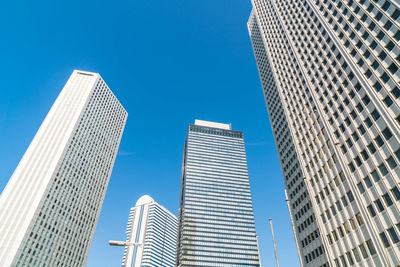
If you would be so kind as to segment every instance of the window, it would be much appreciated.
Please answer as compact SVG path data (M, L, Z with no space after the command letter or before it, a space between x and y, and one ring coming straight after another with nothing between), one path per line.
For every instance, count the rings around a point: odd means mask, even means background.
M382 212L384 209L384 207L381 201L379 200L381 199L377 199L375 202L375 204L379 212Z
M400 41L400 30L397 30L396 35L395 33L394 38L398 41Z
M394 73L399 69L396 65L395 63L392 63L388 68L393 75Z
M377 36L378 39L381 40L383 39L384 35L385 34L381 31L380 30Z
M393 18L391 19L397 20L398 17L399 19L400 14L400 10L398 9L396 9L391 16Z
M386 72L382 74L381 78L386 84L388 82L390 78L389 77L387 73Z
M335 241L338 241L338 237L336 231L334 231L336 230L332 231L332 235Z
M350 229L349 223L347 221L345 222L344 222L343 226L345 230L346 234L350 233L351 230Z
M382 132L386 140L389 140L393 135L390 130L389 128L385 128Z
M356 216L357 221L360 227L361 226L365 223L364 222L362 216L360 213L357 213Z
M347 207L348 203L344 195L341 199L342 203L344 207Z
M361 125L358 129L359 129L360 133L363 135L366 131L364 127L364 126Z
M376 142L378 146L379 147L383 146L384 142L380 135L378 135L375 139Z
M372 122L370 118L369 117L364 120L366 121L364 121L368 128L370 128L372 126Z
M375 170L371 173L371 177L372 176L374 181L377 182L380 180L380 177L376 170Z
M344 255L340 256L340 258L342 265L343 266L347 267L347 264L344 256L342 256Z
M388 56L387 55L384 51L383 49L380 54L377 56L382 60L386 60L384 59Z
M356 170L354 165L352 162L348 165L352 173L353 172Z
M371 112L371 115L375 121L379 119L380 117L380 116L379 112L375 109Z
M386 160L390 168L393 169L397 167L397 164L392 156L391 156Z
M386 248L390 246L389 240L387 238L386 234L383 232L379 234L382 242Z
M376 151L376 149L373 143L370 143L368 146L369 151L370 149L371 154L374 154Z
M359 246L360 250L362 255L364 259L368 258L368 255L364 245L362 244L360 245Z
M393 100L389 97L391 96L386 96L383 100L385 104L389 107L393 104Z
M377 81L373 86L376 91L378 92L382 89L382 85Z
M326 210L326 214L329 221L331 219L331 215L329 210L330 209Z
M400 91L399 87L396 87L391 91L392 93L395 97L395 98L399 98L400 96ZM399 32L400 34L400 31Z
M400 241L398 236L394 228L392 227L387 230L390 236L393 243L398 243Z
M390 207L393 203L392 199L391 199L389 194L387 193L386 192L383 196L384 199L387 206L388 207Z
M373 61L372 66L375 70L378 69L379 65L379 64L375 59L374 62ZM374 84L374 88L378 90L379 92L380 88L379 91L376 86L376 84ZM379 81L378 83L380 84Z
M361 154L364 160L367 160L369 157L368 152L367 154L366 150L362 150L364 151L361 151Z
M333 244L333 242L332 238L330 234L327 235L327 236L329 244Z
M347 252L346 254L348 261L350 264L350 265L354 265L354 262L352 257L350 253L351 252Z
M388 171L385 165L383 163L377 167L379 168L379 169L382 175L384 176L389 173L388 172Z
M336 204L337 208L339 212L342 210L342 207L339 201L337 201Z
M394 152L397 159L400 161L400 149L398 150L395 152Z
M345 120L344 120L347 126L350 126L351 122L348 116L347 118L346 116Z
M336 206L331 206L331 210L334 217L337 213L335 207Z
M358 103L356 107L359 112L361 112L365 109L364 108L361 104L362 103Z
M336 267L340 267L340 264L338 259L336 259L334 260Z
M323 223L325 224L326 223L326 219L324 214L321 214L321 218Z
M354 218L350 218L349 220L351 227L351 229L352 227L354 231L357 227L356 222L355 223Z
M363 103L366 105L368 105L370 102L370 97L369 99L368 95L365 95L362 99Z
M344 233L343 230L341 226L340 225L337 229L340 237L344 237Z
M396 200L400 200L400 192L399 190L396 186L391 189L392 193L394 196Z
M351 191L347 192L347 195L350 202L353 202L354 201L354 197Z
M359 253L356 247L352 250L354 255L354 256L357 262L360 262L361 260L360 254Z
M359 182L357 185L358 189L359 189L360 193L364 193L365 191L365 189L362 183L363 182Z
M340 184L338 178L336 177L338 176L334 177L334 181L336 186L340 186L338 185ZM399 151L400 151L400 150L399 149Z
M352 141L350 140L352 139L347 139L346 142L349 148L351 148L353 145Z
M367 175L364 179L364 181L365 183L368 188L372 187L372 183L369 177Z
M354 132L352 135L356 143L358 141L359 137L357 133L358 132Z
M377 254L376 253L376 251L371 239L367 241L366 241L368 249L371 255Z
M376 215L376 213L371 203L367 208L368 208L369 213L371 217L375 217Z

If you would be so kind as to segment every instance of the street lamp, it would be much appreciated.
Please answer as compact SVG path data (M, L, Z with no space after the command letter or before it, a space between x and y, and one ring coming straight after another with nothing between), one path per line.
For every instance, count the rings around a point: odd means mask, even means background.
M273 240L274 250L275 256L277 267L279 267L278 255L277 254L276 245L275 240L273 227L272 220L270 217L269 219L271 230Z
M143 246L143 243L138 243L123 241L118 241L110 240L109 243L110 246Z

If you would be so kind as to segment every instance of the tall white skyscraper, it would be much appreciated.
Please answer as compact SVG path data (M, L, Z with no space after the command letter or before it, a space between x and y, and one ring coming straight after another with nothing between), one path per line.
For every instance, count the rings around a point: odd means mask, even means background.
M131 209L126 231L127 235L126 239L128 243L136 243L140 246L126 246L122 266L127 267L175 267L177 232L178 223L176 217L166 209L153 200L150 196L144 194L137 202L135 206Z
M297 244L304 266L400 266L400 167L400 70L400 2L395 0L252 0L253 8L248 25L271 123L284 177Z
M127 117L127 113L102 79L99 74L80 71L74 71L47 115L0 197L0 266L84 266L85 264L100 212Z
M177 262L177 267L206 266L255 266L260 266L259 260L258 243L255 227L243 133L239 131L232 130L230 124L226 124L197 120L194 124L190 124L184 149L182 173L179 219Z

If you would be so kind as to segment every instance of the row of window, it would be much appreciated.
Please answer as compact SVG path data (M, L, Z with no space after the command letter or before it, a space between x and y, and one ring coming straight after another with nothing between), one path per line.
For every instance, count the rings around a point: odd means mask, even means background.
M394 204L391 196L386 192L383 196L382 194L382 199L384 200L386 207L390 207ZM375 206L379 213L385 210L385 208L380 199L381 198L377 198L374 202ZM400 192L397 186L396 186L391 189L391 193L392 193L394 198L398 201L400 200ZM367 208L371 217L375 217L376 216L376 212L374 206L371 204L367 206Z
M303 248L310 244L313 241L319 237L319 232L320 231L316 230L312 232L308 235L302 240L301 241L302 246Z
M319 246L308 254L305 255L305 260L307 264L321 255L325 253L324 252L323 246Z
M360 244L357 249L357 247L355 247L350 251L352 252L349 251L335 259L334 258L335 266L338 267L346 267L350 265L354 265L356 261L358 263L362 261L362 258L367 259L370 255L372 256L376 254L376 250L374 245L371 239L368 239L365 244ZM368 253L366 247L368 248L369 254ZM361 256L360 254L361 251Z
M339 238L344 238L345 234L349 234L352 228L352 230L356 230L357 228L357 224L360 228L365 223L361 215L361 213L357 213L355 216L356 219L353 218L355 217L351 217L348 221L346 221L336 229L335 229L330 233L327 236L328 241L330 245L339 240ZM355 221L358 221L356 225Z

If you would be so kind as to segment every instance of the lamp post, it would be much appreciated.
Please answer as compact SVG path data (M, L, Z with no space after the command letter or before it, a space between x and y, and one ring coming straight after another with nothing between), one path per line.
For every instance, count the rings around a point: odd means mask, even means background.
M277 254L276 245L274 235L272 220L270 217L269 220L271 228L272 235L274 248L275 257L276 261L277 267L279 267L278 255Z
M110 240L109 243L110 246L143 246L143 244L142 243L138 243L123 241L118 241Z
M114 246L131 247L143 247L143 243L138 243L126 241L120 241L110 240L109 243L110 246ZM132 259L131 260L132 255L129 249L124 260L123 265L125 267L131 266L132 262L131 263ZM135 260L134 258L133 260Z

